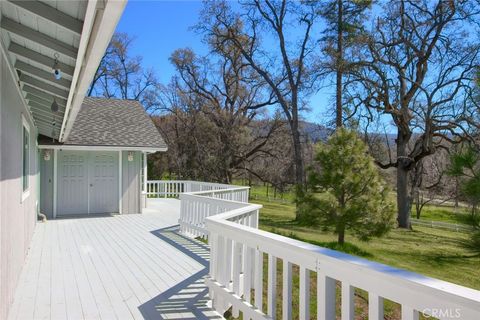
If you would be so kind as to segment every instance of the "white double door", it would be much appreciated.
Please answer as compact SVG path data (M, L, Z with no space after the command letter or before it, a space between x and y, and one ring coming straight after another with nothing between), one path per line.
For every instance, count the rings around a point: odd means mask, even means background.
M84 214L115 213L119 211L119 153L111 151L58 151L57 207L57 215Z

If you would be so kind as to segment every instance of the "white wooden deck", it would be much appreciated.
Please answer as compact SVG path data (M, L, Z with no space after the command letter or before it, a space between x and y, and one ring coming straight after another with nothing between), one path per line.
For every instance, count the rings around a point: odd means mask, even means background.
M205 319L222 318L207 306L206 293L203 276L207 274L209 249L206 245L183 237L176 232L179 215L179 201L167 199L149 199L149 211L143 214L94 217L85 217L53 220L37 225L29 255L20 279L14 302L9 315L9 320L53 319Z

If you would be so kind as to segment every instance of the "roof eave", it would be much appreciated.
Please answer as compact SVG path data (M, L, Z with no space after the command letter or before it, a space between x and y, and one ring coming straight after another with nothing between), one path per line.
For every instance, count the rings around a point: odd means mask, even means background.
M63 119L59 140L62 142L67 139L84 98L101 60L109 43L122 14L126 4L126 0L108 0L102 9L98 7L103 3L90 0L87 9L83 32L80 45L76 68L66 106L65 115Z
M168 151L168 147L158 147L136 146L113 146L91 145L80 145L58 144L39 144L37 148L42 149L73 150L80 151L139 151L152 153L157 152L164 152Z

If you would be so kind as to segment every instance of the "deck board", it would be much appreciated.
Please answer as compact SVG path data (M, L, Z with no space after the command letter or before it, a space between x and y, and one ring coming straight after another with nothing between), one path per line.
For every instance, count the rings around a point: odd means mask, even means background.
M143 214L67 218L48 221L37 225L28 257L20 278L9 320L66 319L98 319L109 320L120 319L190 319L194 318L217 319L221 317L208 307L203 279L207 272L208 247L197 241L184 238L175 231L179 215L179 204L177 200L154 199L152 207Z

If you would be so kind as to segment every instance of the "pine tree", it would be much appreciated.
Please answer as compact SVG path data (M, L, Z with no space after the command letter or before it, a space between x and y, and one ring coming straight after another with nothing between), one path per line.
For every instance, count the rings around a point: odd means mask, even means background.
M392 227L395 210L393 203L388 197L388 190L378 171L372 157L367 154L367 146L354 132L340 127L330 138L327 143L318 145L313 167L309 169L308 191L300 202L300 220L304 223L311 225L317 225L326 230L330 230L338 235L338 243L343 244L345 240L345 232L351 232L363 240L384 235Z
M371 7L372 0L359 0L355 1L347 0L332 0L326 7L322 14L328 25L324 33L325 34L324 41L326 44L324 47L325 52L331 57L331 68L335 75L335 116L336 128L342 127L343 123L343 77L348 68L348 59L346 56L346 51L354 46L361 38L363 31L363 23L367 9Z

